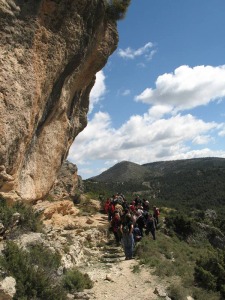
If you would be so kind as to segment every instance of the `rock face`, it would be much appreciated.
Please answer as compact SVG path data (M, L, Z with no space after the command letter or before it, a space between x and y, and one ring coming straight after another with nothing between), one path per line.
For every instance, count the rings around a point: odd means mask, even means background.
M118 38L116 23L107 17L104 0L28 0L0 0L0 8L1 48L0 59L1 63L0 74L0 187L1 195L7 199L30 201L42 198L49 192L56 178L57 173L67 156L69 148L79 132L83 130L87 123L87 115L89 103L89 94L95 82L95 75L105 64L108 58L117 47Z
M81 177L77 175L77 166L71 163L66 160L67 161L64 161L62 166L58 174L56 181L55 181L51 190L49 194L49 196L55 199L60 199L58 200L65 198L73 200L81 193L83 192L83 183Z

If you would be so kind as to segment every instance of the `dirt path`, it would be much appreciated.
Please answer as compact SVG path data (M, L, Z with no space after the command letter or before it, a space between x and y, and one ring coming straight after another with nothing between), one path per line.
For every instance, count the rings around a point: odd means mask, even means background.
M90 259L88 266L84 267L83 271L87 273L94 282L94 286L91 292L91 299L106 300L113 300L117 299L124 300L137 300L139 299L144 300L159 299L157 295L153 293L157 285L159 285L158 278L152 275L148 269L143 266L145 265L139 266L137 259L127 260L126 261L122 247L116 247L111 243L115 240L111 234L108 242L108 246L106 245L100 248ZM107 218L101 218L107 227L108 224ZM140 272L135 272L133 271L138 268ZM99 217L99 215L95 217Z
M94 266L89 269L88 273L94 282L94 286L92 290L93 294L93 298L100 300L106 300L104 299L113 300L117 299L124 300L128 299L133 300L141 299L143 300L158 299L157 295L153 293L157 284L156 279L143 266L139 273L134 273L132 270L135 265L137 265L137 261L133 260L131 261L124 261L117 263L113 264L111 267L105 268L101 266Z
M122 246L117 247L113 244L114 240L113 233L108 237L107 235L109 223L108 225L107 215L98 212L92 215L81 215L79 207L74 207L71 203L71 201L64 201L52 203L46 201L36 205L37 210L44 207L45 224L48 226L50 225L57 228L73 228L77 235L80 229L86 230L98 228L100 230L105 233L104 242L99 241L99 246L90 247L87 251L88 263L84 262L84 265L81 264L81 271L88 274L94 283L94 287L90 290L85 291L86 295L73 298L74 299L121 300L154 300L159 298L154 292L156 287L160 285L159 279L151 274L149 269L148 269L143 266L140 267L138 262L136 259L130 260L125 260L125 258ZM95 200L91 200L91 204L96 206L99 210L99 202ZM138 268L140 272L135 272L133 271Z

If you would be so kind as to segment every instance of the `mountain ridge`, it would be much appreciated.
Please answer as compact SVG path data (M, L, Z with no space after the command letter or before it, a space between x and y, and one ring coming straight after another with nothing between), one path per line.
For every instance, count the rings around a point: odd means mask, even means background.
M205 157L203 158L196 158L176 160L166 161L162 161L147 163L141 165L128 161L123 161L118 163L111 167L107 170L96 176L92 177L86 180L104 182L111 181L116 182L139 181L144 181L152 177L163 176L167 174L174 173L180 173L190 171L190 170L195 171L205 170L210 168L214 168L221 167L225 169L225 158L213 157Z
M110 168L99 175L84 181L85 191L101 193L108 196L112 195L116 192L122 192L129 202L133 199L134 195L138 195L149 200L152 205L156 203L159 207L164 206L189 211L194 208L198 210L212 209L216 208L225 213L225 158L211 157L205 157L203 158L187 159L181 160L156 162L140 165L129 162L122 162Z

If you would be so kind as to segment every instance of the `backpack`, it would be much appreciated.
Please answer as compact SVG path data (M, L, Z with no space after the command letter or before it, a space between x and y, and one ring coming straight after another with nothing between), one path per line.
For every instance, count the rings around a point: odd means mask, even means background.
M129 234L130 231L129 226L128 224L124 224L123 229L123 233L125 234Z
M115 205L114 207L113 203L110 203L109 205L108 212L112 215L115 210Z

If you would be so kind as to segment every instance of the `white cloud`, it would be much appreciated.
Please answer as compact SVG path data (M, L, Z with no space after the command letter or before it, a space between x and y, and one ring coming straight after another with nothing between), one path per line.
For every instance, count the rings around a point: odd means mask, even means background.
M197 136L192 140L193 144L201 145L206 144L210 143L208 142L213 142L214 139L212 137L208 135L199 135Z
M102 99L106 92L105 77L105 76L102 70L96 74L96 80L94 85L92 89L90 94L90 98L89 113L92 112L94 105L95 105Z
M206 105L211 101L223 99L216 103L221 106L225 96L225 66L214 67L208 66L200 66L192 68L186 66L182 66L175 70L173 74L165 74L158 77L155 89L146 89L141 95L137 96L137 100L152 104L147 112L142 115L134 115L118 129L113 128L110 115L104 112L99 112L95 114L86 127L76 138L75 142L71 147L68 159L79 165L78 173L83 172L82 176L90 177L100 173L120 161L127 160L141 164L154 161L184 159L198 157L216 156L221 157L225 157L225 150L213 150L209 147L215 148L216 143L223 144L223 139L225 135L224 123L208 122L195 117L191 114L182 114L177 112L190 108L189 109L202 105ZM106 92L104 72L100 71L97 75L96 83L92 91L91 99L92 103L92 107L103 97ZM127 89L120 93L122 95L128 95L131 91Z
M219 150L212 150L208 148L204 148L200 150L191 150L185 153L182 153L173 157L171 157L171 160L186 159L194 158L209 157L220 157L225 158L225 151Z
M174 73L166 73L158 77L155 84L156 88L155 89L147 88L139 95L134 98L138 101L141 101L145 103L156 105L169 105L177 110L181 110L190 109L201 105L205 105L212 101L225 97L225 65L216 67L210 66L197 66L192 68L185 65L175 69Z
M88 124L84 131L79 134L75 142L70 149L69 160L73 161L82 165L88 161L90 165L92 161L107 161L109 167L122 160L127 160L141 164L155 161L207 156L225 156L225 151L214 152L207 148L194 150L195 145L199 146L212 140L212 135L221 130L221 125L214 122L206 122L196 118L189 114L183 116L179 114L161 119L151 117L154 115L159 116L164 113L164 107L158 106L158 113L153 114L152 110L142 116L139 115L133 116L117 130L112 127L110 116L106 113L100 112L94 115L94 117ZM100 173L96 170L90 177Z
M92 175L93 169L84 168L80 168L79 171L80 172L83 174L84 174L89 177Z
M225 137L225 128L221 130L218 134L219 136L224 137Z
M188 141L192 141L197 135L201 135L206 133L218 128L218 124L211 122L207 123L201 120L196 119L191 114L183 116L179 115L173 116L167 119L152 120L151 115L145 114L144 117L139 116L135 116L131 117L129 121L120 128L120 135L122 135L122 142L121 147L125 149L128 148L136 148L147 145L157 147L161 147L161 145L170 147L171 145L176 144L183 143Z
M122 92L122 96L126 96L130 95L131 91L128 89L127 89Z
M137 66L141 68L146 68L146 64L145 64L141 62L142 63L138 63Z
M152 60L153 56L158 52L156 50L152 50L151 52L145 55L145 56L148 61L151 60Z
M142 47L135 50L129 47L123 50L124 49L119 49L118 51L118 55L123 58L128 59L133 59L139 56L145 55L145 56L147 60L151 60L153 56L156 52L156 50L151 50L154 46L155 45L151 42L149 42Z
M155 119L159 119L164 115L168 113L172 113L171 112L173 108L171 106L167 105L157 105L153 106L149 109L148 114L150 118Z
M86 161L100 158L104 155L105 151L108 152L107 148L112 142L112 137L115 135L114 130L111 126L111 121L109 115L106 113L99 112L94 115L93 120L90 120L86 128L77 136L75 141L70 149L69 156L70 159L75 162L79 162L81 164L85 164Z

